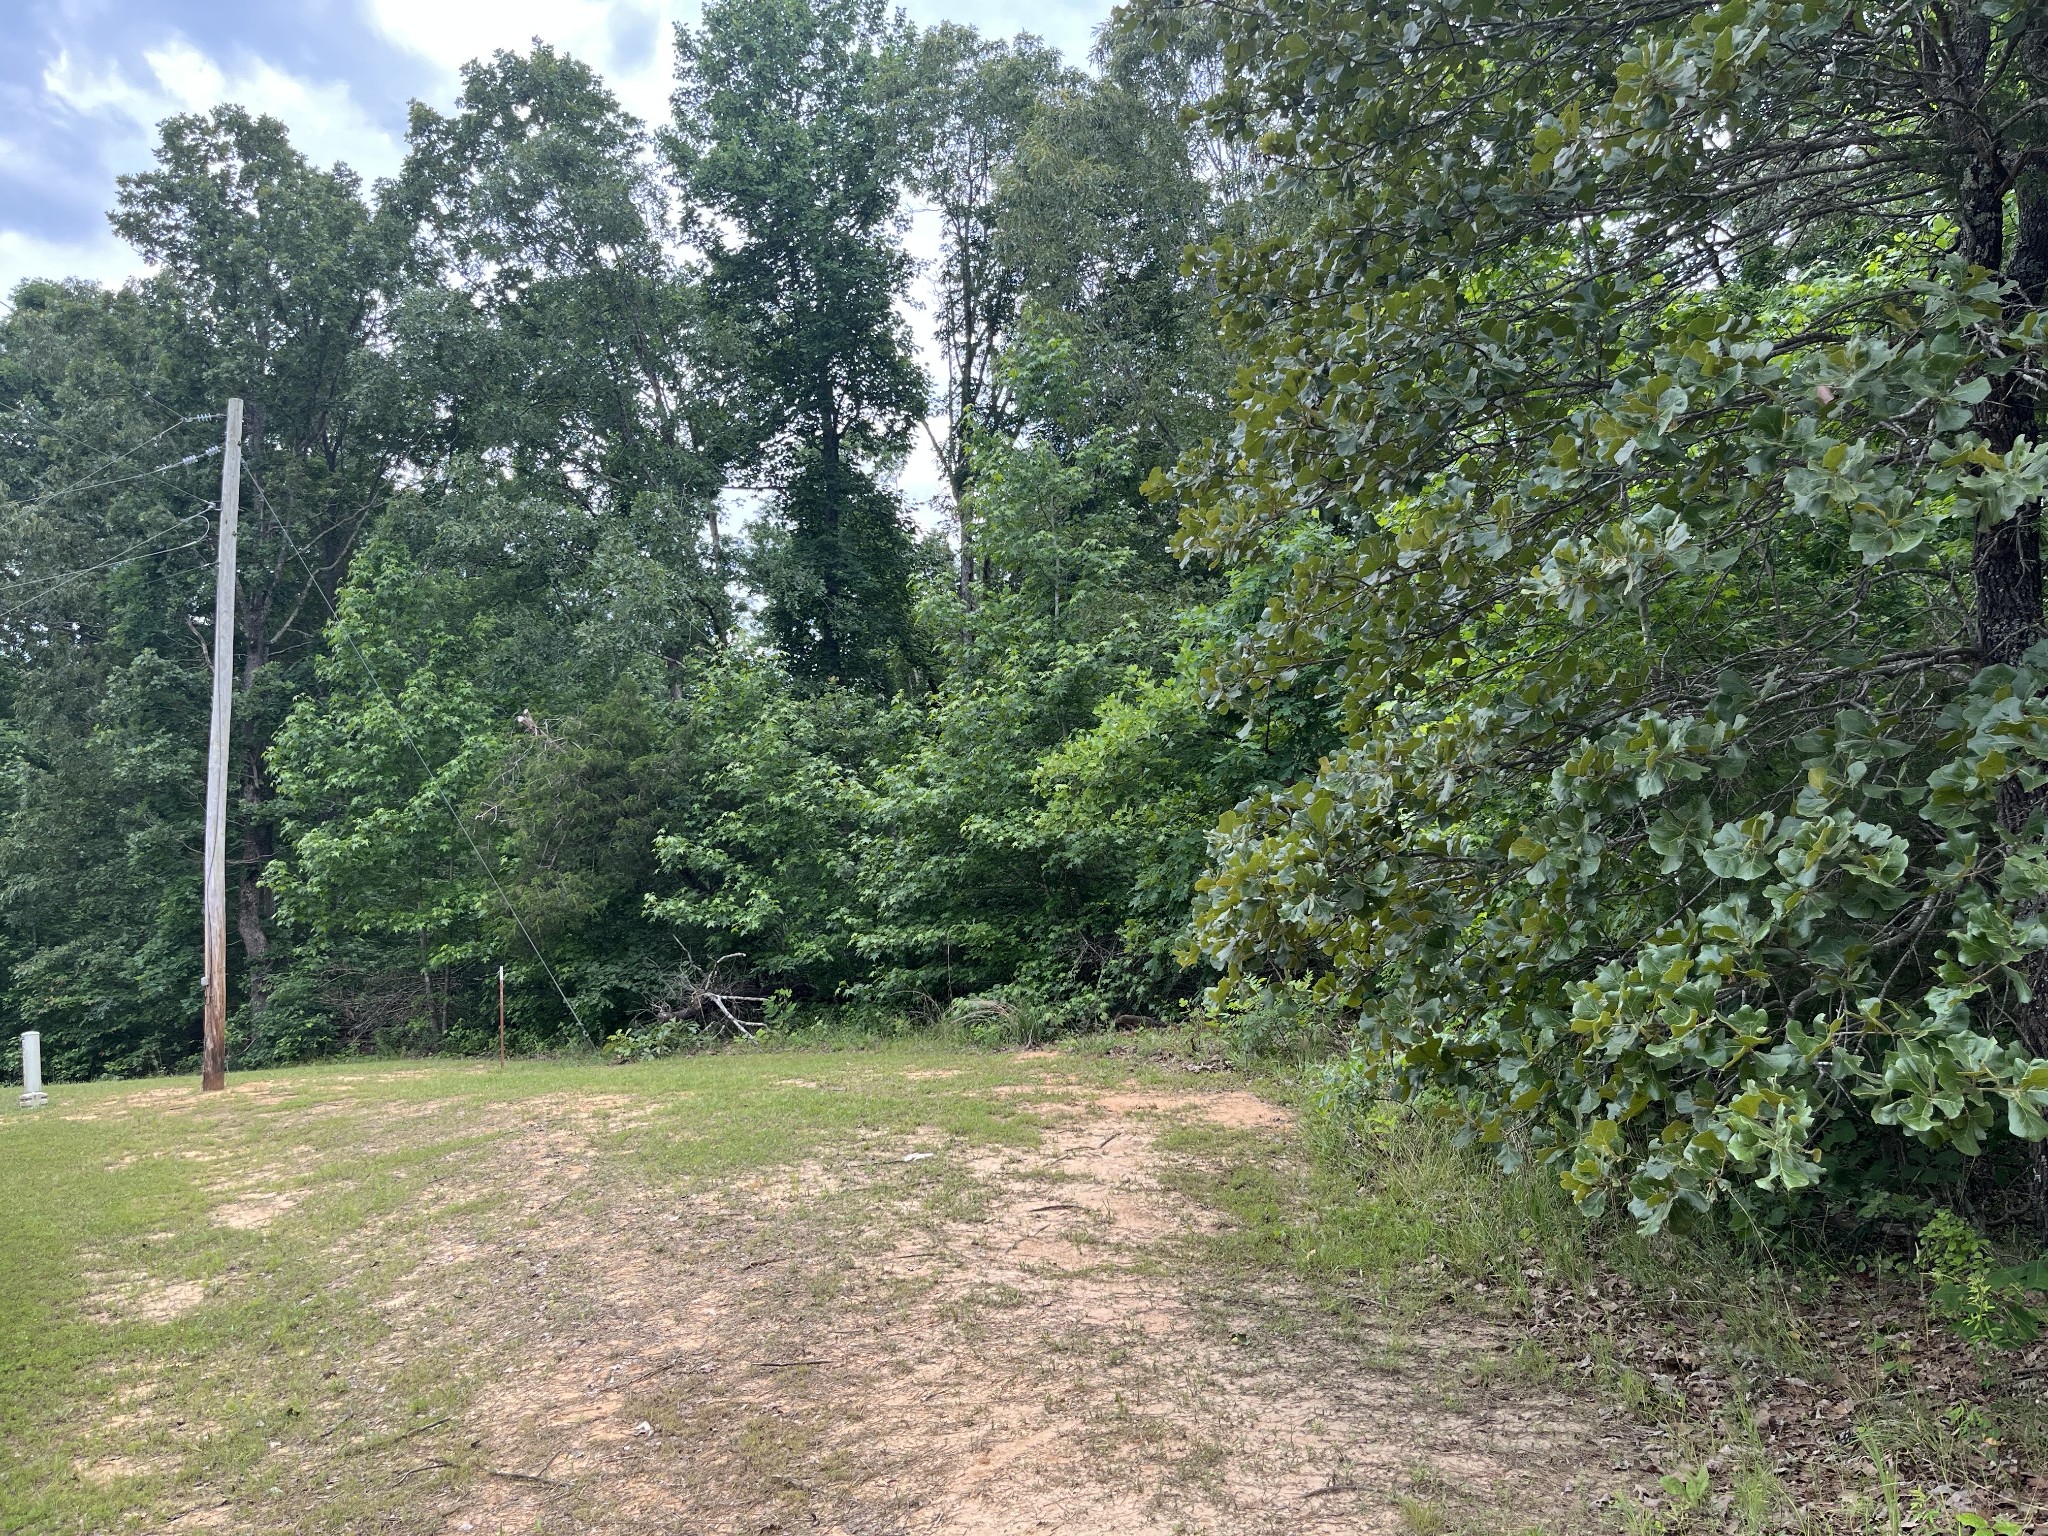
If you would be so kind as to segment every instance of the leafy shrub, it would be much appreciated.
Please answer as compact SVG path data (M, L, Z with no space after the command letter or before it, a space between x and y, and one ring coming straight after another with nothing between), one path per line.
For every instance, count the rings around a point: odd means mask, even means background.
M1307 981L1275 981L1257 988L1240 989L1220 1001L1207 1018L1208 1025L1226 1037L1233 1055L1242 1059L1293 1057L1306 1058L1324 1056L1345 1029L1341 1014L1318 999Z
M941 1022L973 1043L987 1047L1036 1046L1054 1033L1053 1023L1044 1010L1028 999L1013 1000L991 996L957 1000L946 1010Z
M2028 1301L2029 1292L2048 1292L2048 1259L2012 1266L1996 1265L1989 1244L1975 1228L1951 1211L1941 1211L1928 1222L1920 1234L1918 1261L1932 1284L1932 1307L1961 1337L1976 1345L2006 1349L2031 1343L2041 1335L2044 1313Z

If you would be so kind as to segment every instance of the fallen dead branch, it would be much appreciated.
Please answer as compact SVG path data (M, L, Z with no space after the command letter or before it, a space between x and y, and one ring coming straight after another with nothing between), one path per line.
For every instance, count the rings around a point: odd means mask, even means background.
M725 955L707 965L699 965L684 947L682 963L667 974L658 993L649 1000L646 1019L657 1028L664 1026L718 1026L721 1022L742 1037L750 1039L763 1022L761 1018L747 1019L734 1009L736 1004L763 1010L773 1000L768 996L742 993L726 978L723 968L742 957L737 954Z
M551 1488L559 1488L564 1486L561 1482L541 1475L507 1469L487 1468L488 1475L505 1480L534 1484Z
M667 1359L634 1376L622 1381L605 1383L598 1391L616 1391L648 1380L675 1368L694 1357L687 1353L681 1353Z

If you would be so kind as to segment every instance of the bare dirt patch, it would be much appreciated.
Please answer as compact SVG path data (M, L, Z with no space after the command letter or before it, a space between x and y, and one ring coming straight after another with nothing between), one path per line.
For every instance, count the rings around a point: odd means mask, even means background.
M214 1225L241 1230L260 1230L291 1209L299 1202L301 1195L295 1192L272 1191L251 1193L217 1207L212 1211L210 1219Z
M1292 1126L1292 1117L1285 1109L1242 1089L1177 1095L1126 1093L1102 1095L1091 1100L1091 1107L1099 1113L1115 1116L1138 1114L1165 1115L1176 1118L1196 1117L1229 1129L1280 1131Z
M139 1274L115 1276L103 1275L88 1277L96 1283L87 1301L88 1315L105 1324L124 1322L162 1323L172 1321L197 1309L205 1301L205 1285L192 1281L166 1281Z
M1578 1406L1558 1396L1463 1385L1505 1342L1479 1333L1418 1341L1369 1330L1341 1338L1291 1285L1211 1272L1196 1244L1220 1218L1169 1189L1159 1135L1179 1123L1281 1133L1287 1114L1244 1091L1080 1095L1063 1085L1038 1148L1003 1151L918 1139L913 1146L867 1145L683 1196L592 1181L572 1210L529 1201L521 1238L487 1233L419 1255L452 1276L466 1266L485 1305L463 1317L466 1347L493 1360L458 1430L473 1453L444 1493L439 1530L569 1530L594 1519L609 1531L964 1533L969 1536L1055 1531L1072 1536L1398 1530L1404 1495L1452 1509L1569 1524L1596 1490L1580 1469L1595 1432ZM449 1320L421 1316L409 1338L401 1306L392 1350L424 1349ZM567 1159L574 1128L557 1119L521 1144Z
M73 1473L85 1481L102 1486L118 1482L162 1475L176 1468L176 1460L169 1457L148 1457L115 1456L94 1460L77 1459L72 1464Z

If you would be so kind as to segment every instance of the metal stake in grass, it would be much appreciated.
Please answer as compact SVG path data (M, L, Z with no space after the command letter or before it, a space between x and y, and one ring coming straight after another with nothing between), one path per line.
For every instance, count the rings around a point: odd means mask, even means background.
M502 965L498 969L498 1012L500 1065L504 1067L506 1060L505 1016L505 971Z
M20 1102L25 1109L46 1105L49 1099L43 1089L39 1032L25 1032L20 1038L24 1090Z

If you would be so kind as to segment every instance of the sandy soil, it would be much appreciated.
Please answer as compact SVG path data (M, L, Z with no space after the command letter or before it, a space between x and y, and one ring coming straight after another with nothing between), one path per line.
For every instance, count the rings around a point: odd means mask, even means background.
M521 1219L450 1218L395 1258L417 1267L385 1305L395 1325L378 1368L423 1350L490 1364L463 1424L467 1470L422 1478L419 1493L444 1532L667 1532L1129 1536L1423 1530L1442 1517L1477 1529L1579 1525L1607 1484L1599 1424L1584 1403L1527 1389L1500 1368L1510 1340L1479 1327L1454 1336L1339 1319L1290 1285L1213 1267L1199 1240L1220 1218L1173 1190L1163 1133L1202 1122L1257 1136L1286 1137L1287 1115L1249 1093L1191 1087L1186 1093L1054 1091L1037 1108L1053 1126L1033 1152L969 1150L932 1136L848 1147L843 1156L666 1198L636 1182L602 1178L595 1140L633 1112L632 1104L522 1105L516 1156L435 1197L455 1210L474 1200ZM237 1190L216 1219L243 1226L287 1208L260 1190ZM454 1293L469 1299L455 1317L415 1300Z

